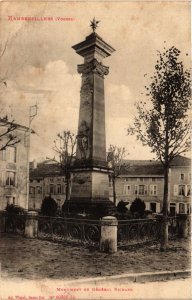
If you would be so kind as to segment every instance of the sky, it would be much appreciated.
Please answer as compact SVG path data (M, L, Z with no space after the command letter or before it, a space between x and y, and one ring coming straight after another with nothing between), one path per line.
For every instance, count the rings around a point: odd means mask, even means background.
M0 29L1 41L1 51L6 46L5 52L0 60L0 78L5 79L7 85L0 83L0 101L4 111L13 115L15 121L28 127L29 121L29 107L37 103L38 107L37 115L32 122L32 127L36 134L31 135L31 142L30 159L40 159L54 156L53 147L53 142L58 133L68 129L75 133L77 132L80 95L81 78L77 71L77 64L83 63L82 57L76 54L72 46L82 41L91 33L90 22L94 17L100 21L97 33L116 50L112 55L104 60L103 64L109 67L109 74L105 79L106 129L106 135L107 149L111 143L126 148L129 159L150 159L155 158L148 148L144 147L133 137L127 136L127 127L132 124L136 110L134 105L136 101L144 100L145 86L149 84L157 58L157 51L162 51L164 47L168 48L174 46L181 50L181 57L187 69L190 64L190 56L185 55L190 52L190 2L146 1L108 2L21 2L1 2L1 25ZM52 17L54 21L30 21L14 20L14 17L27 17ZM62 18L72 18L72 21L62 21Z

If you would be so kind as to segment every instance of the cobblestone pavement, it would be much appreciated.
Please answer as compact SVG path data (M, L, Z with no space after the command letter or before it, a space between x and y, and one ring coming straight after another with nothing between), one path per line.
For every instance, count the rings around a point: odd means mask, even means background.
M190 269L190 240L182 239L169 242L169 249L165 252L159 252L159 244L153 245L148 245L137 247L133 247L126 250L120 250L116 253L110 254L101 253L94 249L90 249L80 246L74 246L55 243L43 240L34 239L27 239L23 237L9 234L0 233L0 257L2 278L14 278L39 279L46 278L63 279L67 280L88 277L105 276L116 275L124 273L139 273L143 272L181 270Z

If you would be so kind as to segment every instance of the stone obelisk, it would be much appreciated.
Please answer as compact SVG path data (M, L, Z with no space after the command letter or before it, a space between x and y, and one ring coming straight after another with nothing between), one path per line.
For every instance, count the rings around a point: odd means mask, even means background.
M89 212L101 204L109 207L114 205L109 199L109 171L106 160L106 144L105 121L104 79L110 69L102 63L103 59L111 55L115 50L108 44L95 32L98 22L94 18L90 26L92 27L93 31L85 40L77 44L72 47L76 52L78 54L84 58L84 63L79 65L78 66L78 73L80 73L82 77L80 96L80 105L78 129L77 140L76 162L74 163L71 196L70 200L66 201L64 206L66 210L76 213L81 212Z

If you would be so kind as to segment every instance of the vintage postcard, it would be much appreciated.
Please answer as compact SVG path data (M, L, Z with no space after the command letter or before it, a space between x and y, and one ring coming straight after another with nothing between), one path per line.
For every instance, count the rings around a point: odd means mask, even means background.
M191 299L191 204L190 99L191 1L0 1L0 242L0 300L22 300L137 299Z

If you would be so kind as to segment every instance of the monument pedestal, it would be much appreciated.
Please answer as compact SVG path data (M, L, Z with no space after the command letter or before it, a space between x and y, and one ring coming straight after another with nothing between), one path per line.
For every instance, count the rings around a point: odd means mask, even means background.
M109 200L109 169L89 168L81 168L79 169L74 169L73 174L72 188L70 200L64 202L64 211L70 213L74 214L79 213L84 213L88 214L101 216L105 215L112 214L116 211L115 207L112 201ZM100 212L97 211L100 210Z

